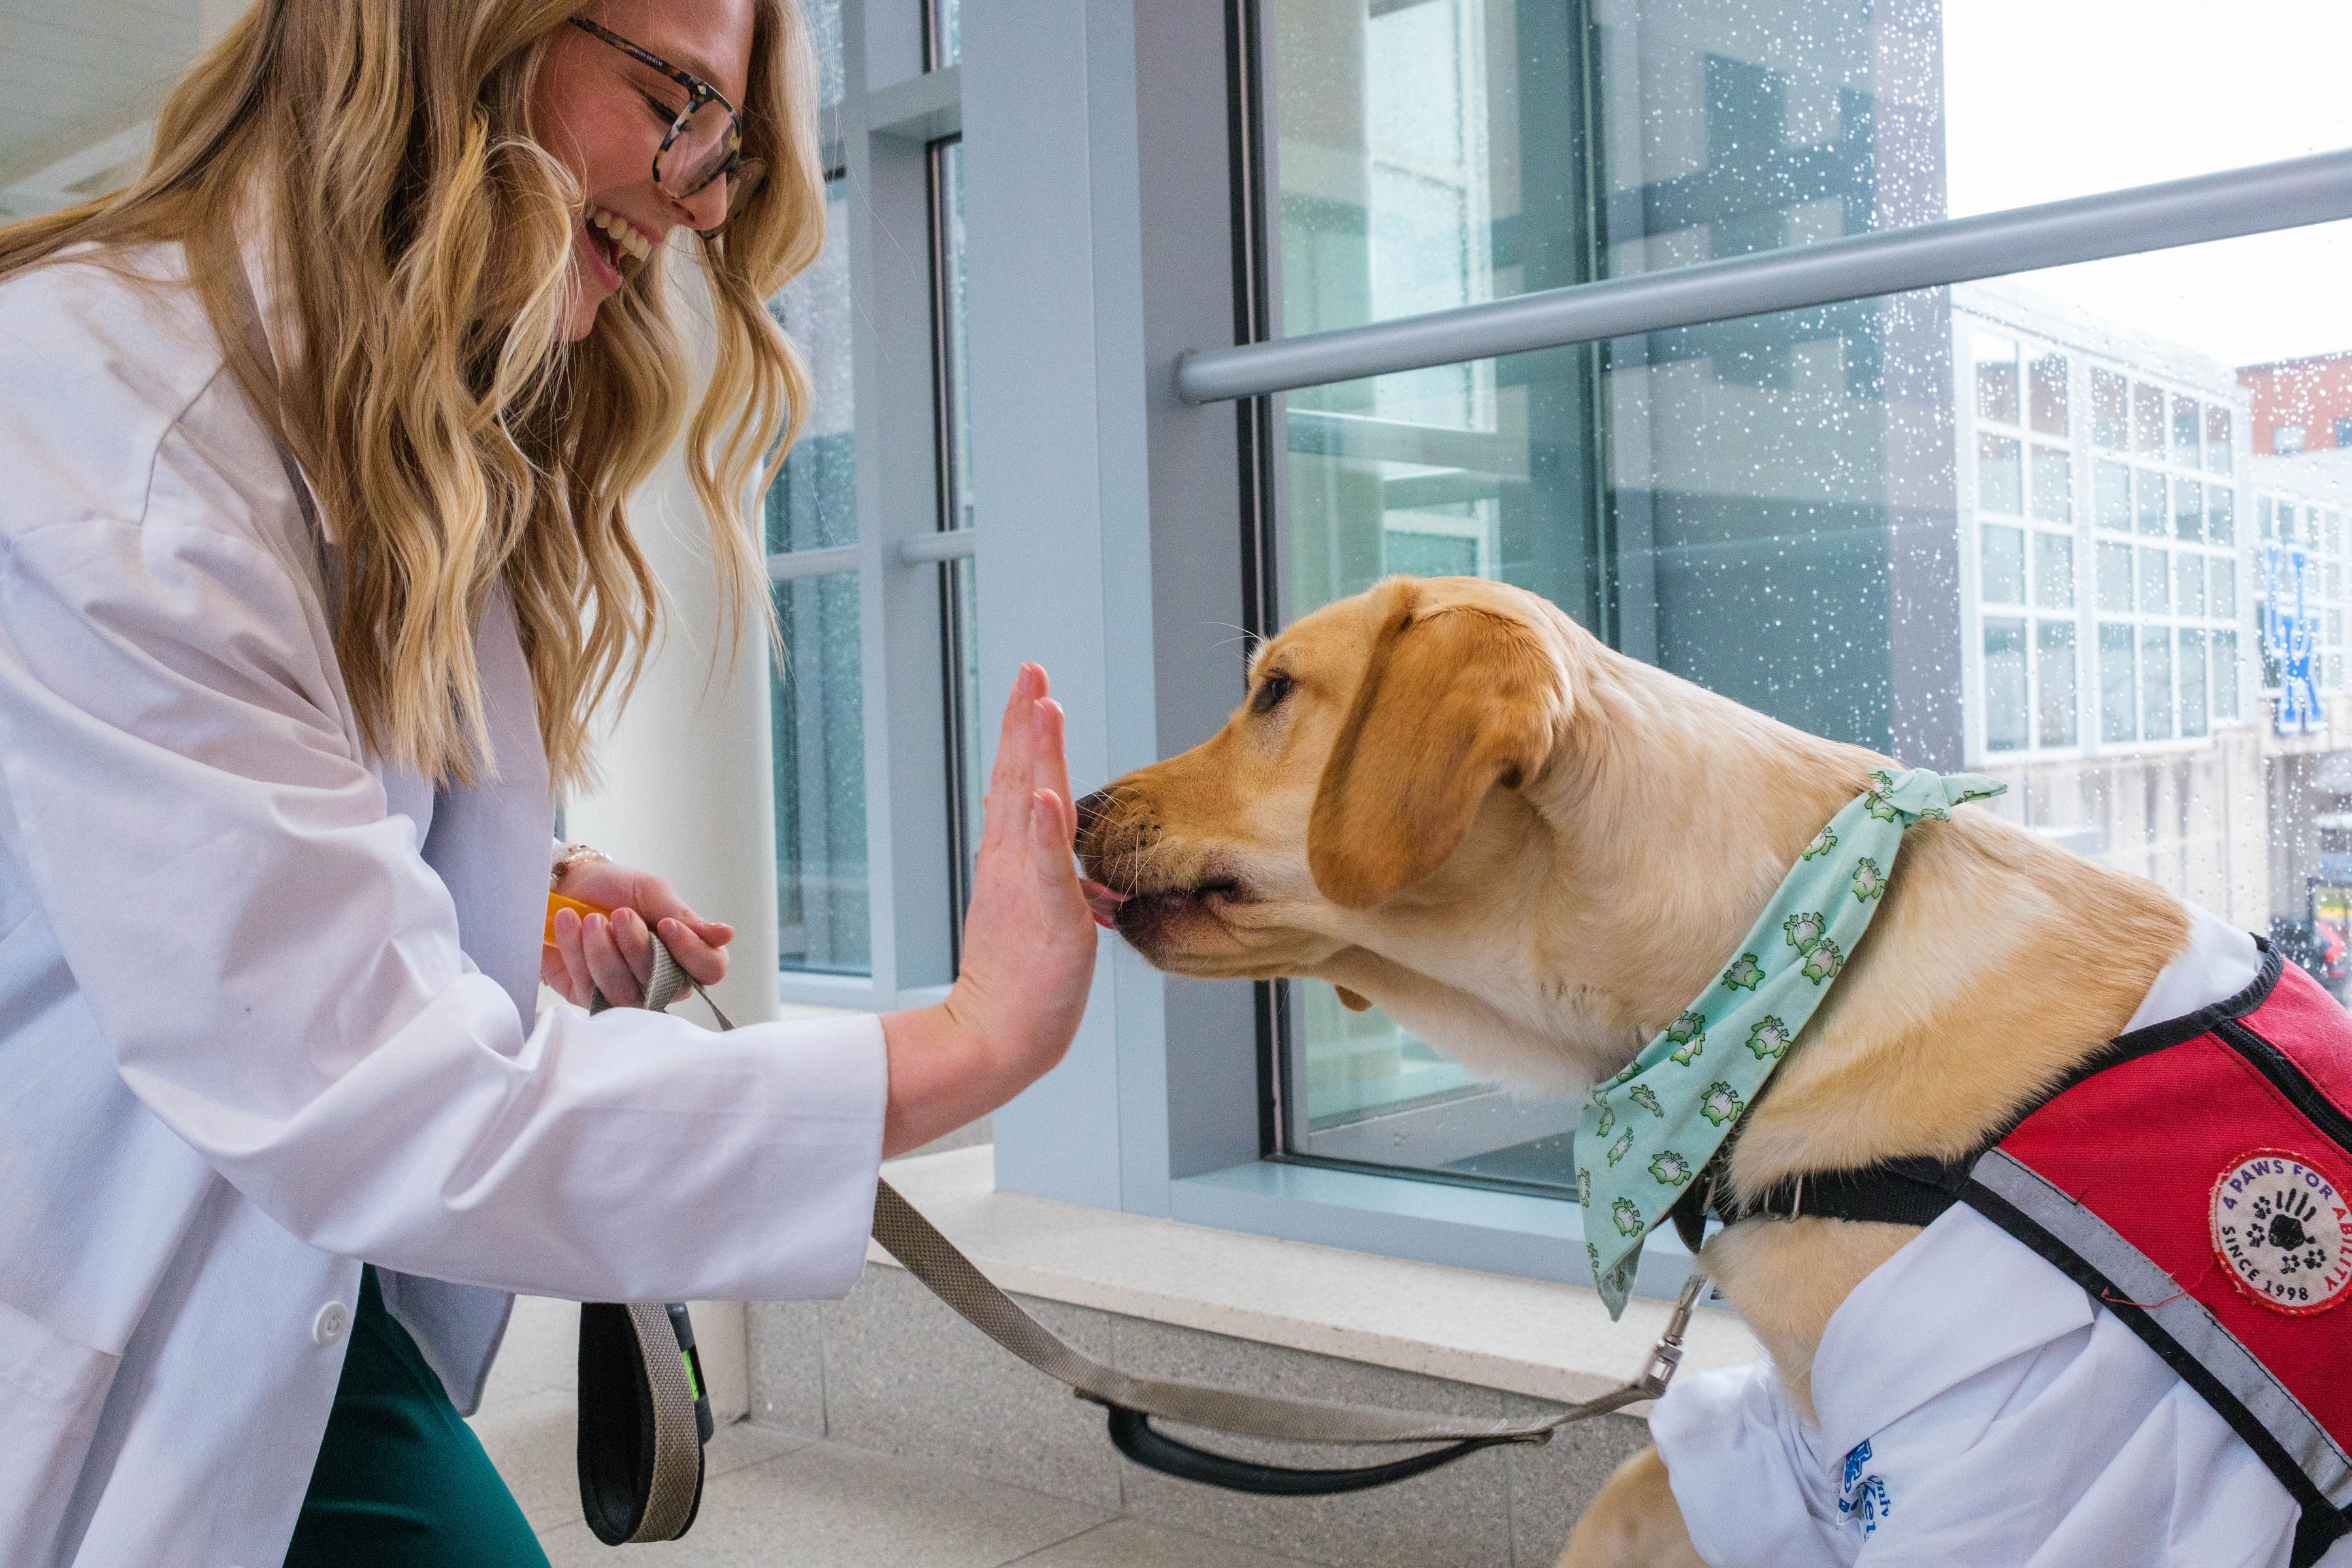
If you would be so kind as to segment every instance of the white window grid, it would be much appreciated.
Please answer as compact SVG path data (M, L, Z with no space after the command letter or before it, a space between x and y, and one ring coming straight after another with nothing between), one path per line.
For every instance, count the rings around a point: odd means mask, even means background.
M2242 454L2247 413L2243 402L2007 324L1955 312L1969 581L1969 747L1980 762L2001 763L2189 750L2210 745L2216 731L2251 721L2241 698L2241 671L2254 633Z

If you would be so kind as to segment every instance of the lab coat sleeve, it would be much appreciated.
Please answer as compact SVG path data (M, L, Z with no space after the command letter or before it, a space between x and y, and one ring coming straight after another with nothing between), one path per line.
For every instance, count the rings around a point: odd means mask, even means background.
M550 1007L526 1037L508 994L461 958L451 900L361 756L315 591L223 476L168 437L141 518L74 517L10 532L0 566L0 816L131 1090L257 1206L313 1247L444 1279L591 1300L776 1299L844 1293L863 1268L887 1079L878 1023L869 1016L758 1026L721 1035L657 1014Z

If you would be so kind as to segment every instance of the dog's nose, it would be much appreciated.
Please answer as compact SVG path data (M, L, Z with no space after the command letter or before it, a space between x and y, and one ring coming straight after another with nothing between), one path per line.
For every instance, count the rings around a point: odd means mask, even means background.
M1110 811L1113 796L1107 788L1091 793L1076 803L1078 828L1078 838L1081 847L1089 839L1097 824Z

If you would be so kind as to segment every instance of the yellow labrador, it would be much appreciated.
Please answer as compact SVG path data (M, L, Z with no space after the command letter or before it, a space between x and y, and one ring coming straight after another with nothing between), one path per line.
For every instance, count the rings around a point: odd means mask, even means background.
M1123 894L1117 928L1157 967L1202 977L1320 976L1356 1008L1373 1003L1479 1074L1535 1091L1575 1096L1623 1065L1713 979L1811 837L1889 759L1803 733L1607 648L1538 595L1480 579L1395 579L1306 616L1258 652L1245 700L1218 734L1195 750L1127 775L1082 804L1081 850L1089 876ZM1794 1175L1909 1156L1958 1157L2121 1029L2190 931L2185 910L2154 884L2079 858L1979 810L1910 832L1881 914L1742 1131L1729 1170L1738 1197L1761 1193ZM1811 1363L1831 1314L1861 1279L1917 1232L1915 1227L1812 1218L1738 1224L1707 1246L1717 1285L1773 1357L1792 1401L1809 1415ZM1573 1568L1698 1563L1654 1449L1624 1465L1580 1521L1563 1562Z

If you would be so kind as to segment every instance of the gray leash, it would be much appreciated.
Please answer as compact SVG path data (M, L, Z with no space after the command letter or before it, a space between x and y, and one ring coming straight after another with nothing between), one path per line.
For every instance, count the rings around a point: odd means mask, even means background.
M1562 1427L1664 1395L1683 1357L1685 1334L1707 1278L1696 1264L1639 1377L1594 1399L1534 1420L1469 1419L1284 1397L1132 1375L1096 1361L1063 1342L1006 1295L888 1184L878 1180L872 1237L935 1296L1003 1348L1108 1412L1112 1439L1127 1456L1162 1472L1233 1489L1276 1495L1317 1495L1385 1484L1433 1468L1486 1447L1507 1444L1541 1445ZM1248 1462L1193 1447L1150 1427L1150 1417L1242 1437L1331 1445L1446 1444L1389 1464L1330 1470L1289 1468ZM690 989L710 1000L655 936L656 963L643 1005L663 1011ZM712 1002L722 1029L734 1027ZM592 1012L605 1006L601 994L592 999Z

